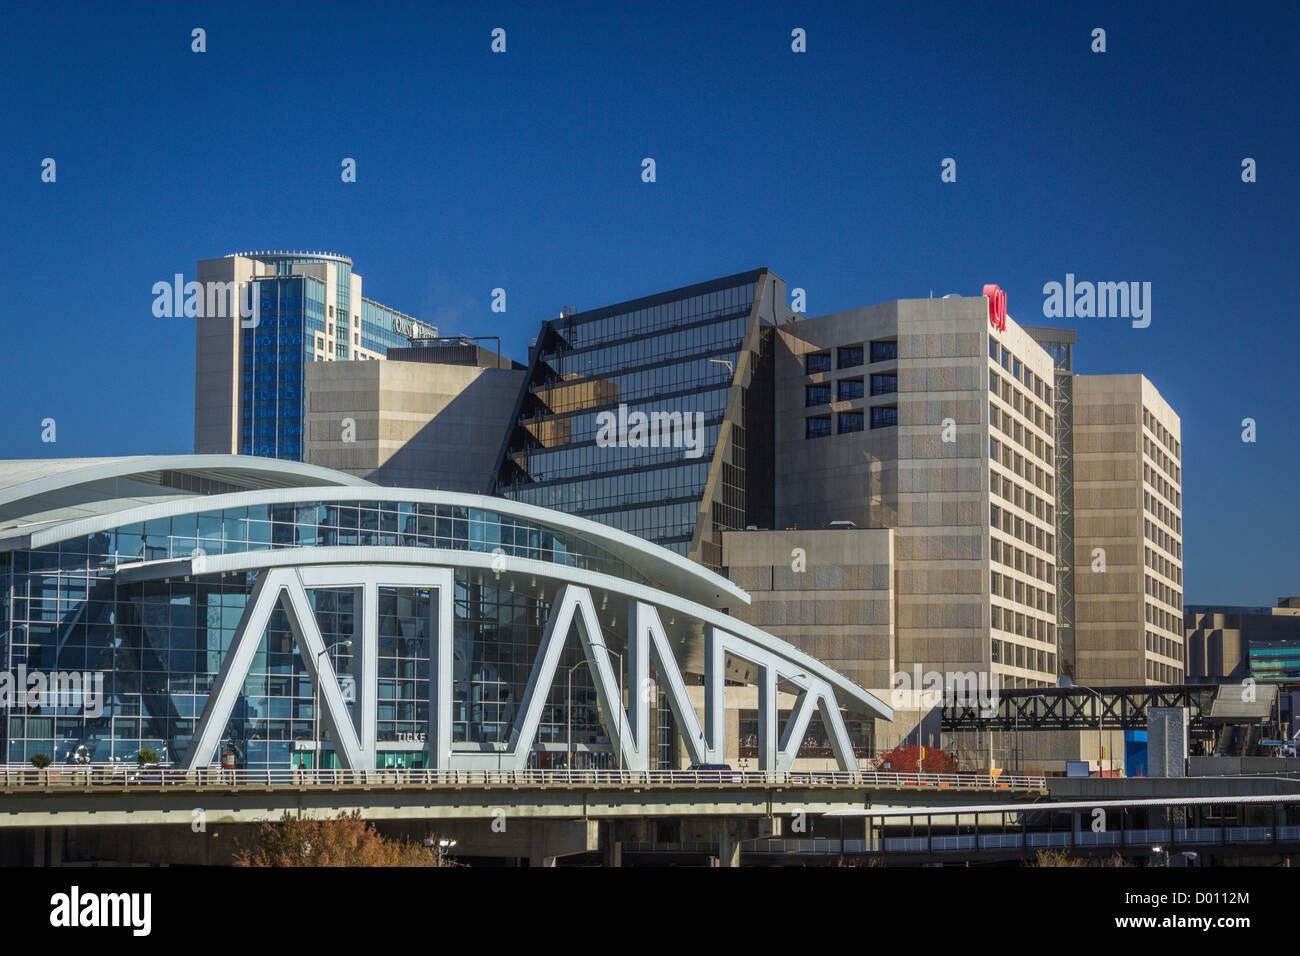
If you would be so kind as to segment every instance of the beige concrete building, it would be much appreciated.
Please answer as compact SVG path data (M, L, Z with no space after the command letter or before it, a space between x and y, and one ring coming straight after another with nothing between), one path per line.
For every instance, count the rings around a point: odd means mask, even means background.
M838 520L862 528L893 528L896 533L896 665L900 670L997 673L1002 686L1040 686L1056 678L1054 516L1053 362L1049 354L1010 318L1003 331L990 324L988 299L981 297L897 301L780 326L775 354L776 527L821 529Z
M1181 427L1179 418L1144 375L1075 375L1074 382L1075 682L1084 685L1130 685L1184 682L1182 568Z
M303 456L307 462L332 468L385 485L486 493L495 475L502 426L513 410L525 371L519 369L425 362L387 360L380 362L320 362L306 366L307 430Z
M1186 645L1187 677L1190 681L1233 683L1252 677L1257 680L1295 680L1300 670L1300 596L1280 597L1276 607L1258 607L1199 605L1185 607L1184 628Z
M866 689L889 687L896 669L894 644L895 613L894 548L895 531L888 529L839 529L825 530L724 532L722 557L730 579L750 593L752 604L730 609L732 615L778 636L828 664Z

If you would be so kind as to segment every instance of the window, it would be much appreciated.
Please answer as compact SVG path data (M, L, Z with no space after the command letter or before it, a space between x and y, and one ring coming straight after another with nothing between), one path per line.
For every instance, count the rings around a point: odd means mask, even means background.
M806 430L805 439L827 436L831 434L831 419L827 416L825 417L811 417L806 420Z
M871 410L871 429L895 426L897 425L897 406L888 406L886 407L873 407Z
M841 369L854 367L862 365L864 360L864 349L860 346L843 346L838 348L838 367Z
M871 377L871 394L876 395L896 393L898 390L897 374L873 374Z
M870 359L872 363L895 360L897 359L897 341L874 341L870 343Z
M998 359L999 352L998 351L999 347L997 341L990 337L989 342L989 358L996 362Z
M829 352L809 354L806 358L806 374L812 374L830 371L831 367L831 358Z
M827 383L825 384L815 384L806 386L806 407L829 404L831 401L831 385Z
M840 412L838 416L839 421L838 430L840 434L852 432L856 432L864 430L864 414L860 411L850 411L848 412Z
M863 398L864 394L864 383L862 379L844 379L837 382L838 390L838 400L842 401L846 401Z

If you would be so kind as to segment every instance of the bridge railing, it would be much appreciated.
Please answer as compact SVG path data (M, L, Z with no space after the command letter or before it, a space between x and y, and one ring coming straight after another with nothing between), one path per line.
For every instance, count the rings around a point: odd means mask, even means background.
M804 787L1045 791L1046 781L1042 776L828 771L672 770L633 771L610 769L566 770L464 770L392 768L357 770L335 769L225 769L215 766L188 770L170 767L106 765L52 766L41 770L28 765L0 765L0 788L76 787L80 788L161 787L426 787L439 786L482 787L557 787L580 786L633 787L649 786Z

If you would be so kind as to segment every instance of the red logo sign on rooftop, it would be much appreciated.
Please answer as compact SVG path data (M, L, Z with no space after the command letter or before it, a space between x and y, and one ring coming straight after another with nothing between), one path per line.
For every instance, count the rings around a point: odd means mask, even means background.
M989 316L990 324L1001 331L1005 331L1007 315L1007 294L995 284L988 284L983 287L983 294L988 300Z

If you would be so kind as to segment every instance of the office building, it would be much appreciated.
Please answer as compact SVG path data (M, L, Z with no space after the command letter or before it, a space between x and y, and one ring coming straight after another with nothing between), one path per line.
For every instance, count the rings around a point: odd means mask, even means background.
M199 261L196 280L217 305L196 322L195 453L237 453L303 461L306 426L306 369L311 363L383 359L389 348L408 345L410 336L436 336L437 329L363 296L361 276L352 271L353 261L345 256L319 253L256 252Z
M1184 617L1188 682L1237 683L1250 679L1260 682L1300 683L1300 597L1279 597L1276 607L1257 607L1214 605L1187 605Z
M1002 329L990 321L989 301L982 296L898 301L795 322L776 329L775 514L777 528L891 528L895 530L896 664L899 670L997 673L1002 686L1032 686L1056 679L1055 473L1052 357L1009 317Z
M772 478L770 326L791 318L783 281L765 269L757 270L544 322L530 354L526 382L501 452L495 494L585 517L640 536L715 569L721 566L723 532L753 526L772 527Z
M1075 375L1073 399L1074 457L1075 681L1084 685L1131 685L1184 682L1182 565L1181 424L1177 415L1145 376L1133 375Z
M389 349L386 361L314 362L305 366L306 432L303 460L392 487L415 487L486 494L494 484L500 436L513 411L525 373L522 366L464 339L420 340L419 346Z

